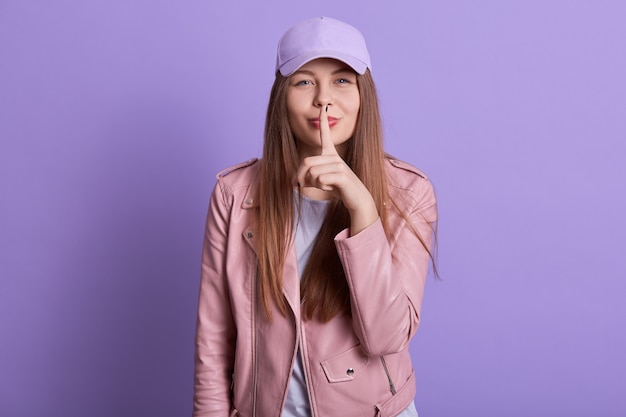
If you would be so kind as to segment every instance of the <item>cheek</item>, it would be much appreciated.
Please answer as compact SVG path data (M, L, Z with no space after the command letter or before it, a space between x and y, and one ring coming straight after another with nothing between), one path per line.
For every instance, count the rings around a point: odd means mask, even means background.
M360 112L360 99L357 97L352 106L352 114L355 120L355 124L357 119Z
M289 124L292 129L299 123L300 123L300 116L302 113L297 107L291 106L288 103L287 108L287 119Z
M302 134L303 130L302 124L300 119L295 115L298 113L291 112L288 107L287 116L287 120L291 133L296 137L300 136Z
M298 114L297 113L296 109L292 106L294 105L288 101L287 100L286 110L286 114L289 125L292 126L295 119L294 115Z
M296 110L297 106L297 102L293 95L288 92L285 97L286 101L286 105L287 113L288 117L292 117L291 116Z
M357 91L356 93L352 94L348 101L348 105L351 110L352 115L358 115L358 114L360 110L360 96Z
M289 125L292 130L298 124L300 119L298 116L298 112L294 111L293 110L288 108L287 111L287 120Z
M354 105L355 109L355 113L358 114L360 110L360 96L357 92L357 94L355 98Z
M352 114L352 131L353 135L356 128L356 124L359 116L360 110L360 99L361 98L357 97L353 104L352 109L353 109Z

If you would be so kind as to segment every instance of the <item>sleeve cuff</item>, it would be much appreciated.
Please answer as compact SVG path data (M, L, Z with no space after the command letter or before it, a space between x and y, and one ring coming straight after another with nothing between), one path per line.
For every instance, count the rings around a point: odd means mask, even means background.
M339 250L349 250L356 249L369 243L373 240L377 240L381 235L385 237L385 234L380 217L377 220L354 236L350 236L350 232L349 227L343 230L335 236L335 243Z

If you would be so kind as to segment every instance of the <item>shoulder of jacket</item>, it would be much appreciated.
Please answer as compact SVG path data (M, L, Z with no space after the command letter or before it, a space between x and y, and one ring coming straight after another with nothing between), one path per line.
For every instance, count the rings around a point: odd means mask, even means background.
M240 171L257 163L258 162L258 158L253 158L244 162L234 165L223 170L219 172L215 177L219 180L233 173L233 172Z
M223 201L228 203L232 198L245 200L255 197L251 194L256 188L254 185L258 179L258 174L260 165L258 158L253 158L244 162L232 166L221 171L217 175L217 180L215 192L219 192ZM256 198L250 201L256 202ZM252 204L247 204L251 206Z
M406 162L396 158L390 155L387 155L386 158L390 165L398 169L402 172L406 172L414 174L424 179L428 179L427 175L422 171L416 167Z
M436 210L436 198L433 185L425 173L411 164L388 155L387 157L388 165L388 182L390 197L398 206L400 210L406 213L421 212L425 219L429 221L435 221L437 217Z

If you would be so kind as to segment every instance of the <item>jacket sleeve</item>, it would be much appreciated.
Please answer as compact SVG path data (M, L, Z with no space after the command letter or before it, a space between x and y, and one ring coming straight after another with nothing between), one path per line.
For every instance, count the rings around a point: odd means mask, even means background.
M404 194L415 196L405 213L413 228L401 217L391 224L390 238L387 237L380 219L351 238L347 229L336 235L335 242L339 256L343 265L351 295L352 320L355 332L365 353L374 357L398 352L406 348L419 325L421 305L429 263L429 255L414 232L417 231L430 250L433 238L433 226L437 218L436 200L432 185L426 178L420 178L415 189L405 190Z
M231 408L231 397L230 390L234 363L235 341L236 332L232 314L228 284L225 271L225 257L231 202L228 201L221 189L222 185L219 180L211 196L204 237L195 344L194 393L193 416L228 416Z

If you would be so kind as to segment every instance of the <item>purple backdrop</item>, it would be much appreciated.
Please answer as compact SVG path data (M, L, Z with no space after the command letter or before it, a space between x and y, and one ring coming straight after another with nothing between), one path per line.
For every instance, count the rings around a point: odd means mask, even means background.
M193 336L204 216L216 171L260 153L264 113L273 76L275 43L287 26L307 17L328 14L359 26L368 40L383 111L388 151L423 168L435 182L440 204L439 263L443 281L429 280L421 329L411 346L418 379L417 406L421 416L626 416L626 328L624 238L626 231L626 47L626 7L621 0L346 2L245 1L84 1L4 0L0 8L0 415L14 417L188 415L191 411Z

